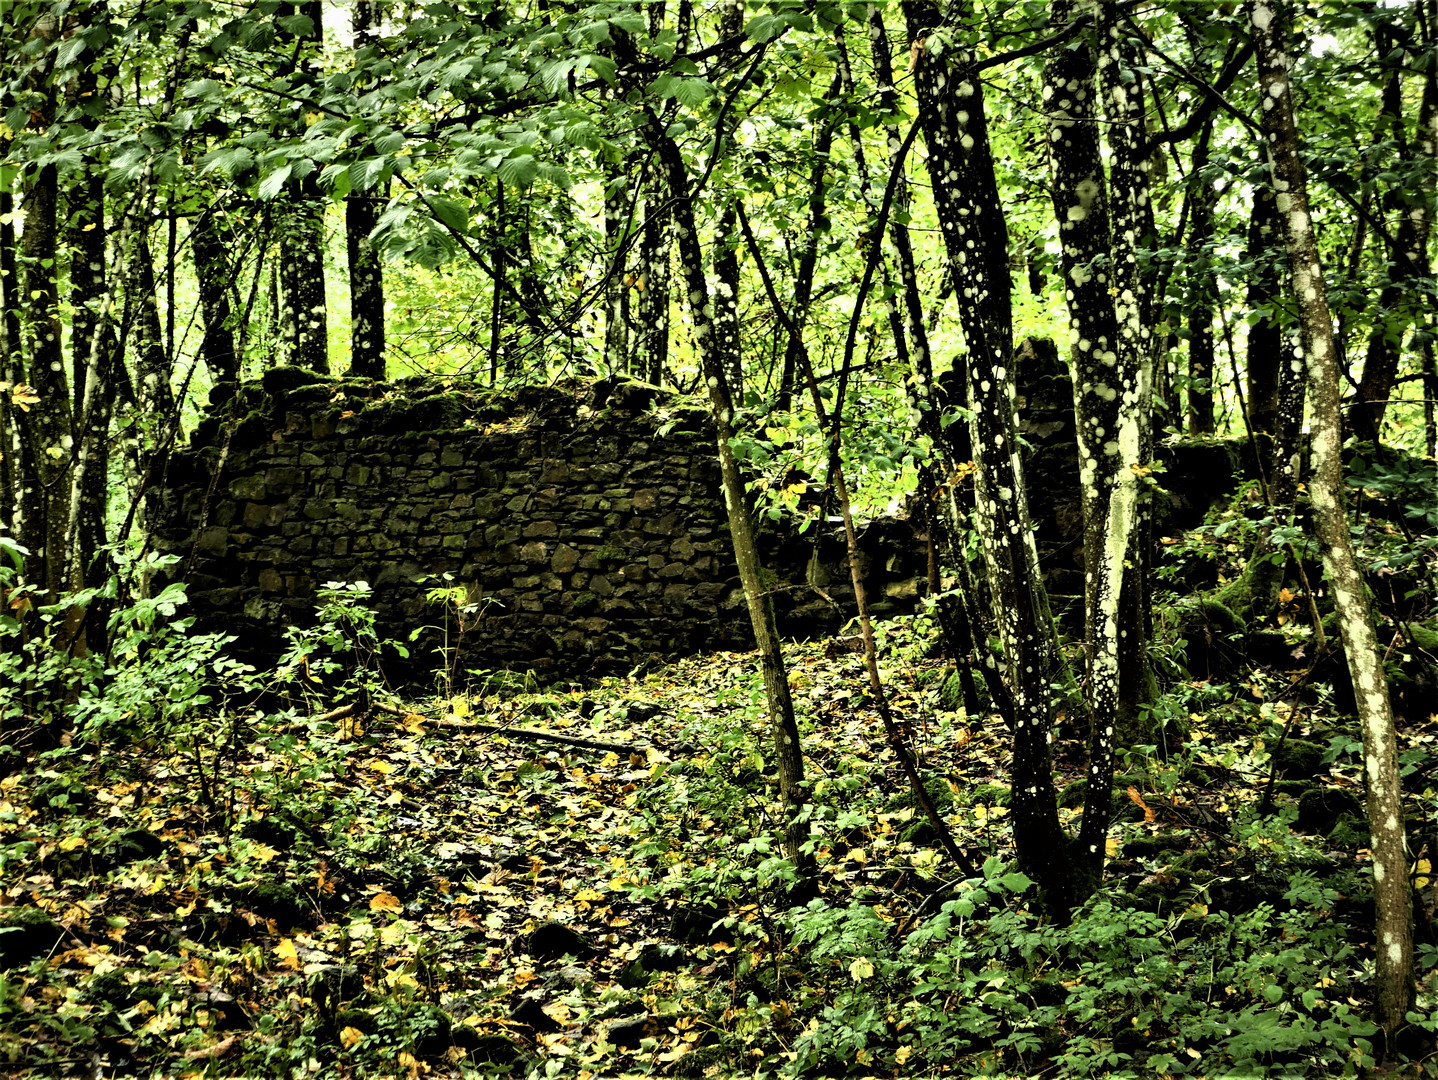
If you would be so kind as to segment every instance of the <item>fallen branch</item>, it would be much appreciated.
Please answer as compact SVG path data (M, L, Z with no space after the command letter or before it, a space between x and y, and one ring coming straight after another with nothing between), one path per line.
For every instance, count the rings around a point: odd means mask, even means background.
M642 754L648 748L531 729L510 727L457 719L438 719L423 717L426 723L438 727L501 735L523 741L553 742L561 744L611 752L624 756L637 753ZM398 717L424 714L382 703L375 703L374 709Z

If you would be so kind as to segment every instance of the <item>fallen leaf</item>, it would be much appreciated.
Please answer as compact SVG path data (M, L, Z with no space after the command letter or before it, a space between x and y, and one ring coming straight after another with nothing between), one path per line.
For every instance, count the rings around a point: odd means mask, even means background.
M404 910L403 903L395 896L387 892L380 892L371 898L369 902L370 911L399 913Z
M289 970L296 971L301 967L295 944L291 938L283 938L275 948L275 952L280 966Z

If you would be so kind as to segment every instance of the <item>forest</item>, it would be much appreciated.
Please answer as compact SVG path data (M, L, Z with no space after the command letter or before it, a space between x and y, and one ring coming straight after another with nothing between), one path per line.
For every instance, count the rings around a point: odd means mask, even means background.
M887 0L473 0L469 1L2 0L0 31L0 1073L20 1077L1270 1077L1438 1075L1438 387L1431 224L1438 207L1438 0ZM222 468L254 384L335 404L361 435L378 411L453 393L502 415L514 393L613 396L703 417L749 651L712 651L576 681L459 665L450 635L484 631L465 581L435 577L427 595L439 642L387 637L368 581L326 581L265 664L190 611L181 559L156 541L174 461L184 451ZM763 536L775 527L840 536L850 572L839 637L781 638ZM1044 476L1020 383L1040 355L1061 369L1077 541L1064 568L1035 541ZM922 526L929 568L914 615L873 617L860 536L896 516ZM1194 445L1233 461L1236 481L1191 529L1171 516L1195 478L1169 470Z

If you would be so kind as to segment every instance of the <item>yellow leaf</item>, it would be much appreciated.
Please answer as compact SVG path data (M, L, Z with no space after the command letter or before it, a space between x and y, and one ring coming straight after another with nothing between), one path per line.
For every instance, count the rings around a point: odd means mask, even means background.
M1423 890L1428 887L1432 870L1430 859L1420 858L1415 863L1413 870L1414 887L1419 890Z
M373 759L365 763L366 767L382 775L388 775L394 771L395 766L388 762L377 759Z
M281 967L291 970L299 970L300 964L294 942L289 938L283 938L274 950Z
M69 836L59 841L57 845L58 849L63 852L69 852L81 847L86 846L87 842L83 836Z
M865 979L874 976L874 967L871 961L866 958L860 957L852 962L848 969L852 979L857 982L861 982Z
M1112 837L1107 837L1105 843L1106 855L1111 858L1116 858L1120 853L1123 845L1119 839Z
M907 1045L899 1047L895 1053L895 1061L899 1064L904 1064L912 1054L912 1047Z
M1292 603L1295 599L1295 595L1286 587L1281 589L1278 597L1281 603L1286 604Z
M604 894L592 888L584 887L575 893L574 897L575 901L594 902L604 900Z
M1155 820L1155 812L1145 801L1135 786L1131 785L1127 789L1128 796L1132 802L1143 810L1144 814L1144 821L1149 824Z
M339 1039L343 1047L347 1049L352 1048L362 1040L364 1036L363 1032L356 1028L351 1026L346 1026L339 1032Z
M249 852L257 859L262 862L267 863L272 860L280 854L278 850L268 845L258 842L251 842Z
M23 411L28 411L30 406L39 402L40 398L30 387L23 383L16 383L11 391L12 403Z
M381 892L370 898L369 907L371 911L399 913L403 911L403 904L398 898L387 892Z

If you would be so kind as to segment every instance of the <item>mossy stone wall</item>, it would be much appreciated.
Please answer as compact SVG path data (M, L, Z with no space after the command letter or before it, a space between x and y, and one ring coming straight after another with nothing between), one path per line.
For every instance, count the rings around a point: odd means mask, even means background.
M672 409L657 418L642 390L614 394L602 405L583 387L533 388L503 398L473 387L386 386L357 381L316 381L314 375L284 368L269 372L262 383L218 389L190 447L174 454L161 500L160 542L184 560L180 568L201 623L229 630L256 653L275 652L284 626L312 621L316 587L327 581L368 581L383 634L405 641L415 628L440 625L444 609L426 601L426 593L446 580L468 587L482 614L465 636L459 667L511 667L568 676L626 669L643 659L718 647L749 648L749 631L733 565L713 446L702 411Z

